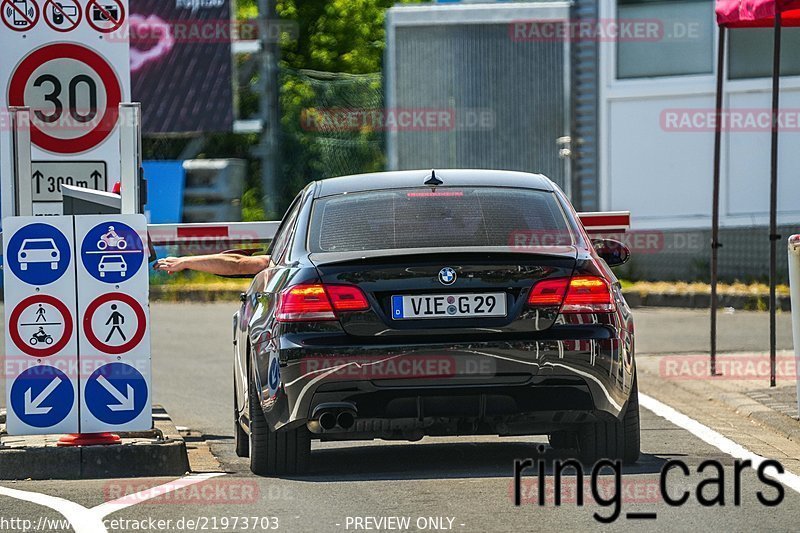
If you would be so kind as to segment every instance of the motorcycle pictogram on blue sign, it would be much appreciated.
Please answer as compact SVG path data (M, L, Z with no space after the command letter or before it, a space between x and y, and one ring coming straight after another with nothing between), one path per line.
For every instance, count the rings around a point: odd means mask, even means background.
M81 256L85 269L97 280L111 284L119 283L132 277L140 270L145 254L143 241L136 231L121 222L106 222L95 227L87 233L81 246Z

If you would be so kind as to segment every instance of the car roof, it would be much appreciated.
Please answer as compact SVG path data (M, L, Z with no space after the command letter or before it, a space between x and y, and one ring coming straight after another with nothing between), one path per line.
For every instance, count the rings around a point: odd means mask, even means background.
M487 186L522 188L555 191L555 184L544 175L513 171L499 170L455 169L416 170L383 172L338 177L317 181L316 198L346 193L391 189L419 187L435 173L436 178L443 182L441 187L454 187Z

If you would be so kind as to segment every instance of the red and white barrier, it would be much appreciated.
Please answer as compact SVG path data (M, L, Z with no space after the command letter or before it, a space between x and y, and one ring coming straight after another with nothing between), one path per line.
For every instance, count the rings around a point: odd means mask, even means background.
M197 224L152 224L147 227L150 240L153 246L194 245L208 246L216 244L233 245L265 243L273 239L281 222L268 221L264 222L201 223Z
M616 212L590 212L578 213L578 216L587 233L624 233L630 229L630 219L631 215L629 211L620 211Z

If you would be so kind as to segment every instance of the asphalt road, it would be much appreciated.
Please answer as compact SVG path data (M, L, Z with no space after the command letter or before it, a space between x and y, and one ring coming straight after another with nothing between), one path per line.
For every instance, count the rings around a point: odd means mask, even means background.
M530 500L536 485L535 468L526 471L522 506L514 507L512 468L514 459L558 459L549 448L540 456L536 445L542 438L425 439L418 443L367 443L315 444L312 459L313 475L295 479L262 479L250 475L246 461L234 456L231 432L231 304L154 304L152 308L153 360L155 401L166 406L176 424L202 431L228 474L196 485L214 489L209 493L179 493L187 497L154 499L113 512L106 518L121 520L173 520L149 531L196 529L177 520L200 519L199 530L236 531L264 530L277 518L278 531L491 531L588 530L602 526L592 515L610 516L615 507L590 504L578 506L569 489L561 506L555 506L549 495L543 508ZM712 530L717 531L794 531L800 514L800 494L786 488L784 501L774 508L759 504L757 492L774 499L777 490L761 482L752 470L744 470L740 485L741 505L735 505L733 458L681 428L643 408L642 461L622 473L623 492L620 517L608 527L619 530L662 531ZM638 310L636 316L638 353L697 353L707 350L707 313L684 310ZM98 506L115 494L174 481L170 479L134 480L66 481L0 483L3 487L56 496L87 508ZM767 344L767 314L738 312L720 315L720 335L723 350L765 351ZM36 503L0 495L0 530L16 530L8 519L62 518L58 512ZM695 489L710 473L697 474L698 465L711 459L723 465L725 505L700 506ZM659 474L666 460L682 460L690 470L687 476L676 473L668 478L668 493L674 497L686 490L691 494L685 505L670 507L658 495ZM788 314L779 316L780 347L791 347ZM601 496L612 497L615 478L608 474L600 476ZM140 531L142 523L108 523L108 531ZM388 517L408 517L411 525L394 528ZM656 513L656 519L626 518L630 512ZM575 489L574 474L566 473L564 483ZM718 490L708 485L702 492L709 497ZM550 487L554 477L546 477Z

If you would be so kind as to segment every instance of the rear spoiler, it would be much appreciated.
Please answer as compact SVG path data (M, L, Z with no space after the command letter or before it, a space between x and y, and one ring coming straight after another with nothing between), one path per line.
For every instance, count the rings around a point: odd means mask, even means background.
M604 233L624 233L630 229L630 211L617 211L615 212L592 212L578 213L579 218L587 233L591 234Z

